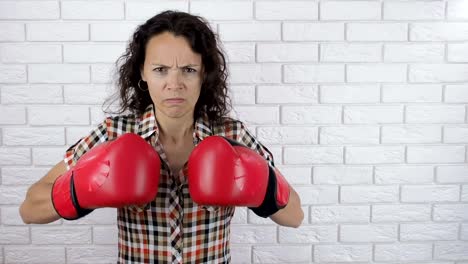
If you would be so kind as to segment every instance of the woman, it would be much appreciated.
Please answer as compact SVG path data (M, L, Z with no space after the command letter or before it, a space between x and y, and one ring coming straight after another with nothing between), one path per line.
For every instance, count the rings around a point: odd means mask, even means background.
M118 263L160 263L202 263L207 262L230 263L229 238L230 222L234 213L234 206L214 206L197 204L193 201L189 192L187 178L187 162L193 149L206 138L218 135L235 141L255 151L273 168L273 155L251 135L242 122L226 117L229 111L226 80L227 76L225 59L217 43L216 37L203 18L181 12L167 11L155 16L137 28L124 55L119 60L119 80L120 114L126 111L131 113L107 118L87 136L79 140L66 151L65 158L56 165L41 179L30 187L19 211L24 223L48 223L61 218L53 204L51 194L55 180L75 166L81 156L97 145L117 139L126 132L136 134L152 145L161 158L160 178L156 197L148 204L118 207L119 254ZM297 193L287 184L290 193L288 203L268 216L279 225L298 227L302 221L303 214Z

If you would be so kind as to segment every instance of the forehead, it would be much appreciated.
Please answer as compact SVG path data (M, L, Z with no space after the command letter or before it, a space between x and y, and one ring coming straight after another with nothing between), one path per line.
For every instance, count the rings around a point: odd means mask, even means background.
M148 59L153 63L172 63L175 59L180 63L201 63L201 55L194 52L191 48L189 43L185 37L181 36L176 36L169 32L165 32L151 37L147 44L146 49L146 59Z

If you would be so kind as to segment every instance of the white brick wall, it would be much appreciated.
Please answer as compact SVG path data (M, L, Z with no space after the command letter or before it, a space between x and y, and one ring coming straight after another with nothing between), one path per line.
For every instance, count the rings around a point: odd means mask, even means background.
M232 226L232 263L355 263L468 264L468 0L414 0L410 1L326 0L227 0L96 1L74 0L2 0L0 4L0 263L115 263L117 251L116 209L99 209L85 218L75 221L60 220L47 225L24 225L17 211L29 185L36 181L61 159L66 148L84 136L102 120L101 104L114 88L114 64L136 26L158 12L168 9L186 11L206 17L223 42L229 64L231 93L235 107L233 114L242 120L274 154L276 164L300 195L305 216L303 225L297 229L279 227L270 220L257 217L245 208L238 208Z

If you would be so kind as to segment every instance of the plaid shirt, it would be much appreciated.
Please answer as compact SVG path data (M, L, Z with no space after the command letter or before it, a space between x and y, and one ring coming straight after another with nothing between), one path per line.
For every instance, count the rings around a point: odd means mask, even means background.
M134 133L139 135L152 145L160 156L162 160L160 181L157 195L153 201L145 206L129 206L118 209L117 217L118 229L118 246L119 250L118 263L229 263L231 259L229 242L230 234L230 223L236 207L222 207L197 205L191 198L188 191L187 178L187 164L175 175L171 172L162 146L158 139L159 132L152 103L147 108L142 116L136 116L132 114L113 117L108 117L101 123L87 136L79 140L66 151L64 160L67 165L67 169L75 165L77 160L95 145L114 139L125 133ZM273 157L270 151L254 138L242 122L226 117L222 125L215 126L211 125L205 116L195 121L193 137L194 146L208 136L218 135L233 139L251 148L266 159L273 167Z

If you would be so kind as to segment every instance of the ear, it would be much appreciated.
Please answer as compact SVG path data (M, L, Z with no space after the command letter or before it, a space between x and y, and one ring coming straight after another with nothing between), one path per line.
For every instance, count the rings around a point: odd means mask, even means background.
M140 67L140 76L142 80L146 82L146 79L144 73L144 67L143 63Z

